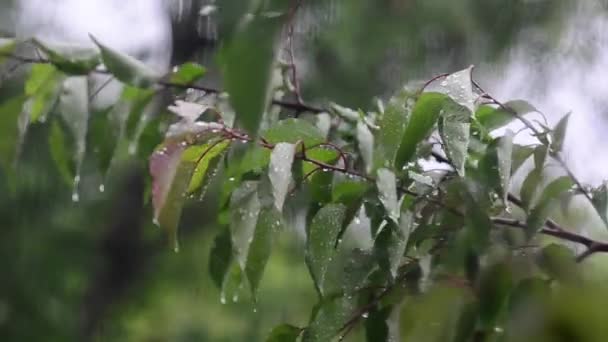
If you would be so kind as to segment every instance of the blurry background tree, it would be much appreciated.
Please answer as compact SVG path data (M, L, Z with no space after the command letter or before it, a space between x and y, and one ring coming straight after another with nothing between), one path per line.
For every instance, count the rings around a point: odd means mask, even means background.
M491 237L501 243L487 251L471 250L464 233L435 237L438 229L470 231L467 227L518 221L464 223L432 203L416 210L425 221L411 238L417 245L395 260L385 260L382 253L390 252L393 211L388 210L385 182L365 192L365 210L349 208L352 221L327 276L328 295L315 270L304 238L322 206L329 207L339 202L353 207L347 196L360 197L367 188L344 187L342 194L317 184L339 183L344 179L327 180L322 171L308 179L294 172L306 195L290 197L284 203L285 232L276 239L255 299L247 292L226 228L234 224L239 192L245 201L247 181L259 181L260 203L270 182L275 187L280 174L265 178L269 155L233 143L228 153L217 152L222 161L206 160L216 172L205 177L203 195L187 199L179 222L180 253L167 247L167 235L155 228L152 217L158 217L158 188L154 188L147 161L160 143L171 150L171 139L201 128L193 120L217 120L219 114L228 127L236 115L216 90L228 89L232 107L236 110L237 125L251 134L243 137L236 131L223 131L237 140L251 140L259 130L271 145L298 139L329 140L349 156L348 166L322 148L316 157L327 165L387 180L390 193L390 173L376 172L383 166L398 176L400 186L418 192L430 186L457 196L438 200L459 207L467 199L512 218L496 197L488 203L472 190L453 190L459 183L437 183L427 169L402 161L415 176L398 168L388 152L377 150L389 145L402 146L402 132L380 137L376 127L394 106L401 118L416 116L411 106L422 101L415 93L399 92L404 84L414 91L435 75L481 64L478 73L492 80L491 69L510 57L511 47L531 37L531 55L552 54L568 23L581 7L566 1L454 1L320 0L299 1L3 1L0 5L0 34L18 38L16 50L12 40L0 40L0 338L3 340L265 341L270 330L282 321L300 327L313 326L304 334L304 340L328 340L328 335L348 332L348 339L380 341L390 334L411 340L603 340L603 289L585 283L588 293L566 287L560 301L546 300L548 278L567 285L573 274L587 270L582 278L605 279L586 263L577 269L570 251L516 235ZM469 179L489 192L504 192L481 171L499 140L493 140L477 125L470 134L482 135L478 146L470 145L470 164L454 165L457 158L449 148L443 170L466 168ZM374 253L382 271L390 261L389 276L379 271L361 278L371 283L357 303L335 303L333 286L346 289L360 279L339 279L344 268L364 265ZM184 118L175 125L176 117L155 96L200 105L191 108L179 101L176 110ZM544 165L543 140L533 151L522 148L523 158L535 153L535 160ZM420 140L410 156L426 158L431 149ZM297 115L302 122L276 130L274 139L268 130ZM333 307L316 306L316 288ZM99 57L110 71L94 72ZM79 44L79 54L56 43ZM319 114L317 108L329 109L331 101L344 106ZM283 342L300 330L286 327ZM452 265L444 259L466 260L466 265ZM275 106L265 107L265 96L273 96ZM388 311L405 297L404 309ZM516 220L527 216L526 202L523 211L514 213ZM276 66L272 64L275 43L279 46ZM81 47L103 49L102 57ZM578 193L592 190L569 183ZM533 194L520 195L531 202L539 201ZM410 213L410 208L397 208L397 215ZM540 175L526 184L541 185ZM86 81L73 75L95 74ZM377 98L390 110L376 108ZM475 108L478 116L490 107ZM593 245L575 246L582 252ZM135 57L151 70L125 56ZM157 76L172 71L167 79Z

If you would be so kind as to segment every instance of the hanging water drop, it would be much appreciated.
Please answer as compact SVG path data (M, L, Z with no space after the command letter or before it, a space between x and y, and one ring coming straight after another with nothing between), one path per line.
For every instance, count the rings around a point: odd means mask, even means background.
M105 186L104 184L100 184L99 186L99 190L101 193L105 192Z

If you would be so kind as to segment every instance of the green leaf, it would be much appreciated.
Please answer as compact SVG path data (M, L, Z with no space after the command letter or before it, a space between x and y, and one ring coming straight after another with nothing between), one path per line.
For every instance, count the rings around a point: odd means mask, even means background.
M501 312L505 306L509 294L512 287L512 275L509 266L503 263L499 263L490 266L482 273L480 281L479 290L480 305L479 310L481 324L487 329L493 328L496 323Z
M550 182L543 191L536 205L530 212L527 220L528 228L527 232L530 237L542 227L554 207L560 203L560 197L571 190L574 184L574 183L570 177L564 176L565 177L560 177Z
M542 169L538 168L531 170L524 180L521 187L520 194L524 209L529 209L532 205L536 195L538 191L538 188L542 180Z
M220 289L222 288L226 275L229 271L232 260L232 244L230 230L224 228L215 238L210 252L209 261L209 271L211 278L216 286Z
M314 310L314 315L312 320L303 335L302 342L323 342L330 341L337 336L344 325L351 317L356 308L356 301L354 296L337 297L324 299Z
M191 147L187 147L180 142L172 142L164 145L157 149L150 158L149 166L153 181L153 187L152 191L154 210L154 219L157 224L168 232L171 244L176 252L179 248L177 238L177 231L188 188L191 182L192 176L200 158L201 152L197 146Z
M220 58L226 89L230 96L230 101L237 114L237 120L251 135L256 135L260 123L270 97L270 87L272 71L275 57L276 41L283 22L283 18L265 18L257 16L241 26L221 52Z
M569 119L571 114L567 114L562 118L560 120L553 130L552 136L551 147L551 152L555 154L561 152L563 148L567 128Z
M274 205L277 210L282 211L283 206L292 180L292 167L296 150L296 145L288 143L278 143L274 148L271 155L269 167L269 177L272 184L272 191L274 199Z
M410 234L413 228L414 219L412 212L406 212L401 215L399 224L388 222L378 233L374 242L374 253L379 263L380 267L394 278L397 276L397 271L402 262Z
M475 97L473 91L472 74L473 66L471 66L466 69L454 73L449 75L441 83L442 90L458 104L468 109L472 114L475 109L474 107Z
M476 121L484 127L488 131L492 131L508 124L518 118L514 113L518 115L524 115L538 110L527 102L522 100L517 100L504 103L504 105L507 109L500 107L496 108L487 105L483 105L479 107L475 114Z
M376 133L375 163L376 168L382 167L391 168L395 167L395 160L400 147L408 120L409 113L406 109L406 105L398 106L392 103L383 114L378 124L379 129ZM402 102L413 101L412 97L409 96Z
M85 157L88 128L89 112L88 81L86 77L71 77L65 80L63 86L63 90L59 98L58 109L73 138L74 146L73 157L75 170L71 171L76 178L74 182L74 192L78 193L78 181L83 162Z
M102 43L91 35L91 38L100 49L103 62L109 72L122 82L136 87L143 88L149 87L159 81L162 77L161 73L149 67L142 62L132 57L111 48Z
M497 149L498 163L498 167L503 195L503 199L506 203L510 188L512 167L513 145L514 134L511 130L507 130L503 136L499 139Z
M251 243L248 250L245 272L249 281L254 299L256 296L257 290L262 277L267 262L270 256L274 241L282 226L282 218L280 213L274 208L263 208L260 212L258 216L257 222Z
M231 213L230 225L232 233L232 242L235 253L241 267L244 270L246 266L248 251L255 231L258 218L261 208L261 204L258 195L258 182L254 181L244 181L232 194L230 205L230 215Z
M25 94L30 99L24 104L24 109L29 115L30 122L36 122L40 120L44 120L55 104L61 88L61 82L63 78L60 73L53 65L47 64L34 64L31 69L30 75L25 84Z
M291 325L285 324L276 327L272 330L270 334L266 340L266 342L296 342L301 333L302 333L302 329Z
M202 187L212 163L218 157L230 146L230 142L226 140L221 140L197 146L195 148L199 150L198 154L199 158L187 191L189 193L193 193Z
M0 162L5 170L8 169L14 165L19 138L19 133L18 122L23 105L26 100L26 96L20 95L22 96L15 96L0 104Z
M281 120L266 130L262 135L267 141L274 144L282 142L286 142L294 144L300 141L305 144L306 147L317 145L325 141L325 138L318 128L305 120L291 118L289 119Z
M399 221L400 211L400 207L399 202L397 196L397 187L395 174L391 171L387 169L382 168L377 171L377 177L376 184L378 189L379 195L380 200L384 206L389 217L396 223Z
M306 251L306 262L317 289L321 295L325 295L325 279L329 266L337 252L334 246L342 227L346 213L346 207L341 204L329 204L319 210L310 224L308 233Z
M34 39L33 42L39 48L48 56L49 61L53 64L60 70L71 75L86 75L96 68L101 62L99 51L90 47L64 44L56 44L42 41L39 39Z
M66 183L66 184L71 185L74 179L74 175L67 141L66 140L65 134L61 126L57 120L53 120L49 137L49 145L52 158L60 174Z
M515 144L513 147L512 158L512 163L511 174L515 174L523 164L533 154L535 149L532 147Z
M403 134L396 157L395 168L398 170L402 169L405 164L412 160L417 148L418 144L429 136L436 124L447 97L446 95L435 93L422 93L413 108L411 116Z
M604 223L608 228L608 184L605 183L600 186L592 191L592 203L596 211Z
M543 271L552 278L565 283L573 283L578 279L579 271L574 254L570 249L562 245L556 244L552 244L543 248L538 258L537 262Z
M190 85L192 84L204 76L206 72L206 68L196 63L189 62L179 66L176 71L171 74L170 81L172 83L182 85Z
M1 38L0 39L0 63L3 63L4 61L7 57L8 56L13 53L17 46L17 42L15 39Z
M470 119L471 113L469 109L452 101L445 101L442 110L442 117L439 123L439 132L444 144L445 151L452 164L460 176L464 176L465 172L465 167L468 156L468 149L470 137Z
M359 151L365 165L367 173L371 172L373 167L374 145L374 137L367 125L363 120L358 120L356 128L356 133Z

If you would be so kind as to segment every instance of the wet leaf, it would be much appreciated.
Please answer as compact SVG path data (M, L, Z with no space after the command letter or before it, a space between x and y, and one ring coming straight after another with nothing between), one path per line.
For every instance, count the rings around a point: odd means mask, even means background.
M248 251L254 234L258 218L261 208L261 204L258 195L258 182L254 181L244 181L232 194L230 205L230 216L231 214L230 224L232 235L232 240L233 248L240 266L244 270L246 267Z
M257 222L251 243L248 250L247 259L245 270L248 279L254 299L256 298L257 289L262 278L265 267L272 251L273 243L280 231L282 226L282 218L280 213L274 208L263 208L260 212L258 216Z
M579 272L574 253L570 249L565 246L557 244L552 244L543 248L539 256L537 261L539 265L545 273L554 279L567 283L573 283L578 279Z
M99 41L95 37L91 36L91 38L96 45L100 48L103 62L105 66L116 78L122 82L137 87L144 88L152 86L161 79L162 75L161 73L151 68L142 62L132 57L122 53L112 48L107 46Z
M39 48L47 55L50 62L58 69L70 75L86 75L96 68L101 62L99 51L96 49L84 46L64 44L57 44L43 41L39 39L34 39L33 42Z
M292 179L292 167L296 150L296 145L288 143L280 143L275 146L270 157L269 172L269 177L272 184L272 190L275 208L280 211L282 210Z
M53 65L47 64L34 64L31 69L30 75L25 85L25 93L29 100L24 104L24 109L29 115L30 122L36 122L45 119L48 113L51 111L55 104L60 91L61 85L63 78L60 73Z
M261 134L267 141L274 144L282 142L286 142L294 144L300 141L308 147L322 143L325 139L323 135L317 127L306 121L299 119L286 119L278 122Z
M542 227L554 208L560 203L559 198L572 189L574 183L570 177L559 177L548 184L544 189L535 207L529 213L527 222L528 226L528 230L527 232L530 237Z
M269 100L272 69L275 57L276 40L282 26L283 18L264 18L257 16L239 28L221 53L220 58L226 89L230 96L230 101L237 114L237 121L252 135L257 135L258 127Z
M199 151L200 156L197 163L187 191L189 193L194 193L202 187L204 182L207 177L208 172L214 160L220 156L229 146L230 142L226 140L222 140L218 141L213 141L209 143L197 146L196 147Z
M374 144L374 137L366 124L360 119L357 124L356 131L358 146L360 153L365 165L367 173L371 172L373 166Z
M382 168L377 171L377 178L376 183L378 190L379 194L379 198L385 208L388 215L395 223L399 222L400 211L400 207L399 202L397 196L397 187L395 174L391 171L387 169Z
M229 270L232 262L232 244L230 230L228 229L223 229L215 238L210 252L209 261L209 271L211 278L217 287L221 289L223 285L225 277Z
M468 156L468 150L470 139L470 119L471 113L469 109L451 101L446 101L442 109L442 117L439 123L439 132L445 146L445 152L459 175L464 176L465 172L465 167Z
M396 158L395 167L398 170L402 169L405 164L412 160L419 143L429 136L436 124L447 97L446 95L435 93L422 93L414 105L411 116L403 134Z
M189 62L179 66L176 71L171 74L170 81L172 83L182 85L190 85L192 84L204 76L207 70L202 66L195 63Z
M306 250L306 262L317 289L321 295L325 295L325 278L330 264L335 257L337 252L334 246L342 227L346 213L346 206L339 204L329 204L318 211L309 226Z
M355 297L345 297L340 297L328 298L319 303L314 310L313 317L308 328L305 331L301 342L323 342L330 341L337 336L344 325L351 317L352 313L356 311L356 304Z

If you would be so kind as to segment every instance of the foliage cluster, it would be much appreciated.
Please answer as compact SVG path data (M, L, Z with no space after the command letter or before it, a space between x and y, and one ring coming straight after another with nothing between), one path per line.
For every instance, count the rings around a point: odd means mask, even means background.
M270 333L267 341L326 341L348 337L351 332L362 327L369 341L387 341L394 337L409 341L526 340L571 340L600 341L605 336L601 310L605 291L585 283L576 263L608 249L608 244L571 232L549 218L556 207L576 196L586 196L604 222L608 224L608 187L590 189L580 184L560 159L569 116L553 127L528 121L524 115L537 109L523 101L500 102L485 92L473 78L473 67L436 77L419 88L403 88L387 101L378 100L372 110L354 110L335 103L321 108L303 102L293 61L275 61L277 40L295 9L279 1L272 10L262 11L237 25L235 21L219 56L226 92L197 85L206 72L203 66L187 62L165 75L91 37L97 48L58 45L38 40L23 42L0 40L0 56L32 65L22 94L0 104L2 168L12 169L28 129L37 125L48 125L48 150L62 178L74 187L74 202L112 180L113 171L127 160L138 159L149 161L149 180L146 198L151 198L154 222L166 231L172 248L177 249L181 214L185 204L198 201L215 187L219 210L217 231L210 257L210 277L222 291L222 299L248 296L254 302L275 242L282 233L305 239L305 261L319 298L306 327L281 324ZM92 116L91 100L99 90L88 88L88 74L110 75L126 85L117 105ZM512 130L498 136L493 132L515 120L522 120L537 141L530 145L516 144ZM162 91L171 91L176 101L175 115L153 112L155 97ZM43 57L27 58L14 50L21 44L33 44ZM522 189L517 196L512 193L511 179L520 169L525 172ZM551 161L563 166L564 176L547 178L544 170ZM584 247L578 257L566 243ZM554 239L553 243L542 243L544 235Z

